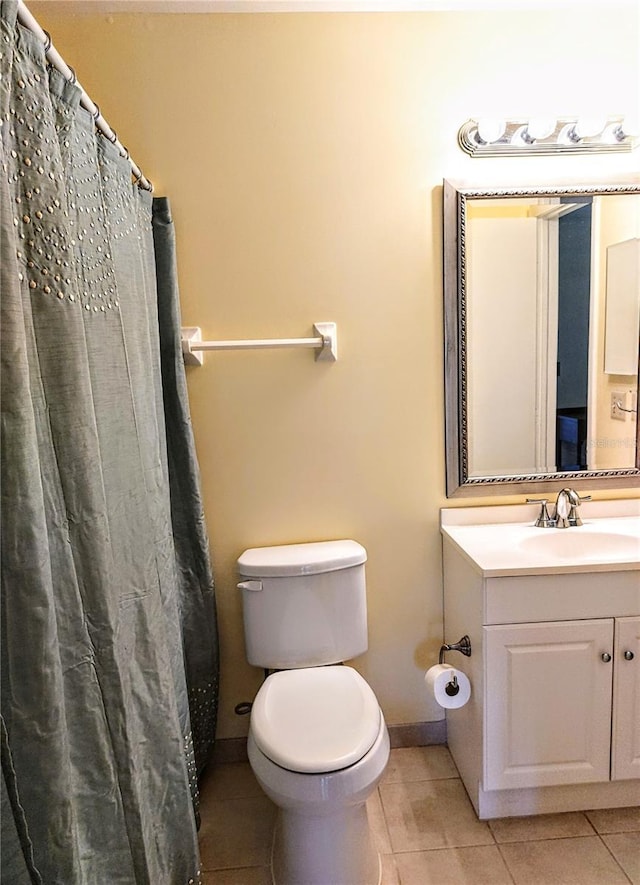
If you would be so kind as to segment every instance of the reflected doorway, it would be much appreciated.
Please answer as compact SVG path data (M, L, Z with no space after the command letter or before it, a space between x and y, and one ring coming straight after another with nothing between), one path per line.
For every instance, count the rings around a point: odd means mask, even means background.
M591 284L591 251L592 201L589 197L583 204L558 219L558 323L556 413L556 470L570 471L587 469L587 434L589 355L589 331ZM563 198L562 202L576 203L575 199Z

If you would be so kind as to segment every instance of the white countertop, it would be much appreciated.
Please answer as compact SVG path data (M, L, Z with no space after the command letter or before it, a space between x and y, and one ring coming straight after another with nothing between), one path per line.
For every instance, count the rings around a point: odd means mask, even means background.
M565 528L536 528L534 524L540 509L539 505L512 505L493 507L449 508L441 510L441 531L445 540L451 542L484 577L604 571L640 571L640 499L624 499L619 501L586 502L579 507L583 526Z

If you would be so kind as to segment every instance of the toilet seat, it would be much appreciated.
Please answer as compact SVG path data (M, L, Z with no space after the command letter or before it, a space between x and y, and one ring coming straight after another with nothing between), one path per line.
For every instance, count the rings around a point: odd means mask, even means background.
M276 672L269 676L257 694L252 708L251 729L256 745L266 757L283 768L299 773L319 773L336 771L355 764L371 749L380 731L381 713L375 694L359 673L351 667L334 665Z

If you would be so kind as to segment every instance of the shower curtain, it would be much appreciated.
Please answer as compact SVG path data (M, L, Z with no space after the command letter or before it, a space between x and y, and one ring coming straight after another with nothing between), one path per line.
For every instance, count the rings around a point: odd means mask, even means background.
M91 115L79 106L80 90L46 65L41 41L16 23L17 3L1 0L0 11L1 398L2 416L2 635L2 882L8 885L184 885L200 881L197 839L197 779L214 742L218 667L214 593L181 358L173 232L169 204L132 185L129 164L106 138L96 134Z

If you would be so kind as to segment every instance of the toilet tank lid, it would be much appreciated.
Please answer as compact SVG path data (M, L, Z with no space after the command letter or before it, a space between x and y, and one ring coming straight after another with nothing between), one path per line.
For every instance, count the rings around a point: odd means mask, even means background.
M352 540L334 540L328 541L274 546L248 549L238 558L237 565L239 574L248 577L264 577L297 576L325 573L363 564L367 558L366 550L358 543Z

